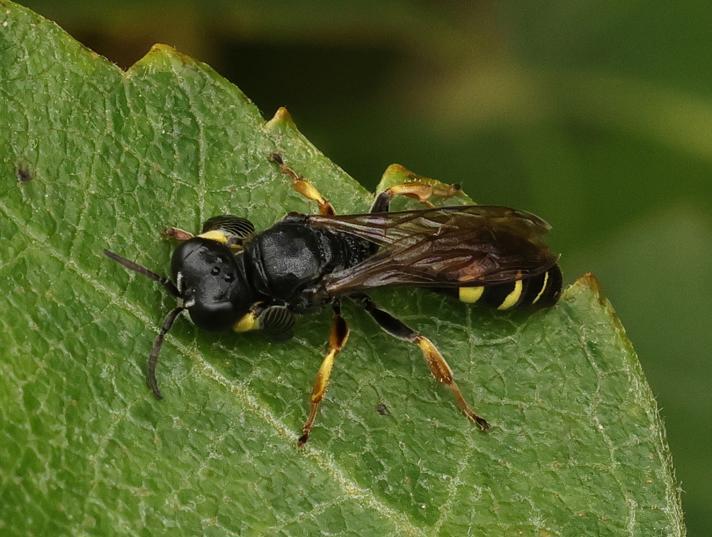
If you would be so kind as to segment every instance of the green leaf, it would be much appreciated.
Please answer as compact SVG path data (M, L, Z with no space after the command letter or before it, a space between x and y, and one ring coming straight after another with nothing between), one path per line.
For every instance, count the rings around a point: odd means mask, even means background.
M359 310L346 309L352 336L336 365L331 386L309 444L301 451L295 447L313 377L320 363L329 322L327 313L301 319L294 341L273 345L256 334L209 335L180 320L165 343L158 372L165 399L157 402L144 384L145 359L160 320L172 301L147 279L130 274L100 255L106 246L157 271L165 271L172 247L158 235L167 224L195 230L204 218L227 211L244 215L264 229L289 210L312 211L266 158L276 149L344 212L367 210L371 196L302 138L283 109L268 123L241 92L206 66L159 44L126 73L82 47L53 24L16 5L0 0L0 234L0 270L6 303L0 322L0 530L5 534L207 534L491 535L684 534L678 491L656 406L624 331L591 275L578 279L553 309L532 314L482 311L425 292L397 291L374 294L381 304L432 338L450 361L462 390L494 427L482 435L458 413L450 397L430 376L417 350L385 336Z

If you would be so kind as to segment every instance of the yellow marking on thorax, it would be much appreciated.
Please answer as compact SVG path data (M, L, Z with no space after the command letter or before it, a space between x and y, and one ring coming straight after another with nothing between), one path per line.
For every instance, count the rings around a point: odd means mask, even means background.
M499 310L506 310L514 306L518 302L522 292L523 287L522 280L516 280L515 282L514 289L507 295L503 301L497 308Z
M219 230L210 230L197 236L199 237L207 239L216 241L222 244L227 244L228 239L227 235L223 231Z
M543 283L541 289L532 302L532 304L536 304L538 300L542 297L543 294L546 289L548 281L548 271L544 273L544 278Z
M253 330L259 329L259 322L255 314L251 311L246 314L233 325L233 330L236 332L245 332Z
M459 300L465 303L474 304L480 299L483 294L484 290L484 286L479 286L477 287L460 287L458 291L458 296Z

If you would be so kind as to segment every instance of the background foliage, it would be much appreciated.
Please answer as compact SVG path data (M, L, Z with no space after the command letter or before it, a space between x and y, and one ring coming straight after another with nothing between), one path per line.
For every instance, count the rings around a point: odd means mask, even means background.
M180 2L122 3L120 8L83 2L27 3L56 20L87 44L125 67L135 62L154 41L164 41L208 62L240 86L266 113L285 103L298 120L301 129L336 162L371 188L387 164L397 160L424 174L461 182L476 200L525 207L543 215L555 225L554 239L568 275L594 269L624 320L667 419L668 434L686 494L683 498L690 528L695 534L712 525L707 507L712 496L707 471L712 433L707 362L712 339L706 307L712 290L711 185L708 176L712 160L709 51L709 10L704 2L685 2L685 9L658 2L602 5L596 2L553 2L528 8L521 3L447 3L364 2L347 7L331 2L278 2L204 3Z

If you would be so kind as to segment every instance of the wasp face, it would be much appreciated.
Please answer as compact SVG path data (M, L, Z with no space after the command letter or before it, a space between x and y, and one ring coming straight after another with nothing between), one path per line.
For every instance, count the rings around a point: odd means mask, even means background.
M240 270L234 254L225 245L213 240L196 237L182 243L173 253L171 265L172 275L184 307L188 310L192 321L201 328L215 331L228 329L245 314L252 302L250 288L245 284L244 273Z

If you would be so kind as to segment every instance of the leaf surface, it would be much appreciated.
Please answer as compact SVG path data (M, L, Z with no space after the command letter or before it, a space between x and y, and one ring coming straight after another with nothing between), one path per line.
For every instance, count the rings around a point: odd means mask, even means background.
M244 215L264 229L290 210L312 211L266 158L276 149L344 212L366 211L371 196L303 139L283 110L267 123L242 92L206 66L159 44L126 73L82 47L53 24L16 5L0 0L0 259L5 305L0 323L0 530L7 534L194 534L483 535L684 534L678 494L656 405L623 329L591 276L577 280L555 308L533 314L480 311L422 291L377 292L377 301L434 340L448 359L465 394L494 427L482 435L458 413L448 394L432 380L417 350L387 337L354 307L345 310L352 332L348 347L338 358L330 390L309 444L301 451L295 447L313 377L320 363L329 324L328 313L300 319L295 340L281 344L268 343L258 335L209 335L180 320L166 341L157 373L166 399L156 402L144 384L144 362L162 315L172 306L170 298L148 280L128 273L100 254L108 247L159 272L166 271L172 246L158 235L167 224L193 230L213 214L232 212Z

